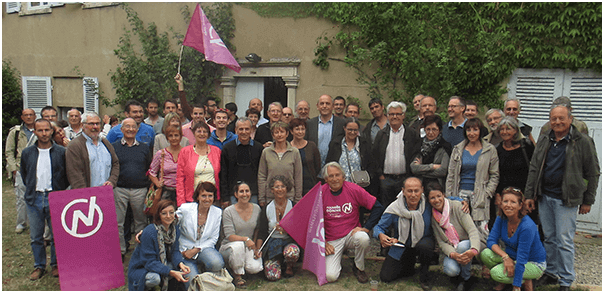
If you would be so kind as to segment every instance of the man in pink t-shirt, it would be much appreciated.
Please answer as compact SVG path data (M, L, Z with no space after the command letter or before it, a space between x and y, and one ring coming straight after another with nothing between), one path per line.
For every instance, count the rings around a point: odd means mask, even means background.
M354 183L344 181L344 173L340 165L336 162L330 162L323 168L323 177L328 182L322 187L324 215L325 238L327 242L325 246L326 256L326 275L328 282L333 282L338 279L341 269L341 258L345 249L355 249L355 264L353 271L358 281L365 284L369 279L365 271L364 259L370 243L369 232L377 222L383 211L383 208L376 198ZM359 210L361 206L371 210L371 215L363 228L359 221Z

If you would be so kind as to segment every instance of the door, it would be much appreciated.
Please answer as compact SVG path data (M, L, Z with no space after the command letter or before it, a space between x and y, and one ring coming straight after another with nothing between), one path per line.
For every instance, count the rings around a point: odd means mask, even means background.
M264 100L264 82L263 78L237 78L235 97L235 103L237 104L238 110L237 116L241 117L245 117L245 111L248 109L249 103L252 99L257 98L261 100ZM260 114L264 117L265 110ZM267 104L263 101L263 105Z

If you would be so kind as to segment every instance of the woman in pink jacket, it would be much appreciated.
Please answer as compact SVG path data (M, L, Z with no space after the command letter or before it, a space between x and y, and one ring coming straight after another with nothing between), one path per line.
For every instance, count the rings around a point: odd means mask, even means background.
M201 182L207 181L219 186L220 161L221 151L219 148L205 143L211 133L208 125L202 121L193 124L191 128L194 134L195 140L194 144L183 148L180 152L177 169L177 202L178 206L184 203L194 201L193 196L194 191L197 185ZM220 200L220 189L217 192L217 200Z

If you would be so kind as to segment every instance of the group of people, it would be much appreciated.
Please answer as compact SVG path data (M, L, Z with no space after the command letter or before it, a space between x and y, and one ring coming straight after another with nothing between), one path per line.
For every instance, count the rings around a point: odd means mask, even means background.
M444 123L438 114L435 98L418 94L413 101L418 114L405 126L406 104L394 101L384 107L380 99L371 99L368 105L373 118L365 127L357 120L361 107L354 102L346 106L343 97L320 96L316 104L319 115L309 119L309 103L301 100L293 110L275 102L267 106L267 118L262 117L262 100L252 99L244 117L237 117L234 102L218 108L214 99L206 98L202 103L188 105L181 75L175 77L181 101L167 100L163 105L165 117L158 116L159 103L153 99L146 104L148 119L144 119L143 104L130 100L125 106L125 119L113 127L94 112L69 111L70 125L64 129L56 126L56 109L46 106L37 120L32 109L23 109L22 124L10 130L6 150L9 175L14 176L18 215L16 232L22 232L28 220L35 263L31 280L44 276L46 266L45 245L51 245L51 275L58 276L47 193L59 190L109 185L113 186L123 262L133 234L139 242L130 258L128 273L129 290L141 290L158 286L165 290L170 280L182 281L187 288L191 279L205 271L217 273L229 267L235 287L246 288L245 274L263 273L270 281L294 275L301 248L278 223L318 181L322 183L327 281L336 282L342 270L342 256L347 249L355 250L352 271L360 283L368 282L364 260L372 236L379 240L385 259L379 276L384 283L415 274L415 260L420 262L420 284L423 290L431 290L428 268L439 250L444 256L443 271L454 280L457 290L468 290L472 283L470 270L473 258L484 265L484 273L500 283L495 290L512 283L514 290L533 289L532 280L542 276L545 283L557 282L561 289L568 289L574 280L574 233L577 214L588 213L593 203L599 178L599 167L593 140L585 134L587 127L572 117L570 100L564 96L553 101L548 129L540 134L536 146L528 125L519 122L520 101L507 100L503 111L494 108L486 112L487 129L477 117L477 104L457 96L450 97L447 110L450 121ZM151 220L144 214L146 194L150 184L162 189L162 198ZM357 184L364 173L369 178L363 188Z

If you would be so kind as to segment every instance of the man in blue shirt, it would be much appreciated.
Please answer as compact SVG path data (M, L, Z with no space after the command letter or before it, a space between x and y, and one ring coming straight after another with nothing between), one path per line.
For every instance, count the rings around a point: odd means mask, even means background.
M322 166L324 166L329 149L329 145L332 140L337 140L341 141L344 136L344 130L345 122L343 118L336 117L332 114L333 108L333 102L331 96L327 95L322 95L317 102L317 108L320 114L320 115L307 121L307 130L305 139L312 141L317 145L320 153Z
M214 113L214 118L213 120L215 124L216 129L212 131L210 136L207 140L207 144L216 146L222 150L224 145L231 141L236 139L237 135L231 132L226 129L228 124L228 115L225 109L217 109Z
M138 131L136 135L136 140L142 143L148 145L152 150L153 148L155 133L152 126L143 123L144 114L143 107L139 102L134 100L131 100L126 103L125 112L125 117L134 119L138 126ZM111 144L119 140L124 136L121 129L122 125L121 123L110 130L106 137Z
M464 140L463 130L466 120L464 117L465 108L466 108L464 99L458 96L453 96L449 99L448 108L448 113L450 120L446 127L443 128L442 133L443 138L453 146L457 145L459 143Z

